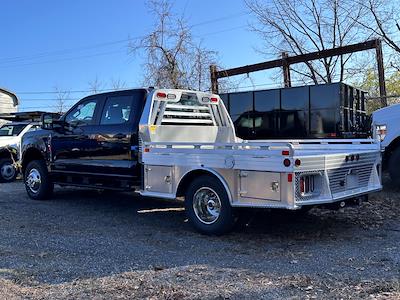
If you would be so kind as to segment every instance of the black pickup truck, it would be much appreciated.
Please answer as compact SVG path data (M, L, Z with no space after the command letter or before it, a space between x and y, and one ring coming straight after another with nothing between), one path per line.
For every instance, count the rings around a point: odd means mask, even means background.
M22 170L28 195L34 199L42 199L51 195L55 183L63 185L84 186L120 190L130 189L134 186L140 186L141 169L138 163L138 125L148 91L144 89L136 89L92 95L81 100L59 119L54 121L52 114L43 114L42 119L42 130L31 132L25 135L22 142Z

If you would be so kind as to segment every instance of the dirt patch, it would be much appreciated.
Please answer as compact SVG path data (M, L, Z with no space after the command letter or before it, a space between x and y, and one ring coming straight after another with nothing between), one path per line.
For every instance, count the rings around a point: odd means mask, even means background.
M138 298L161 299L268 299L313 298L356 299L361 298L400 299L400 196L398 188L385 181L385 190L372 196L360 207L334 211L313 208L305 217L279 212L256 212L231 234L221 237L207 237L194 232L188 224L180 204L136 197L130 194L105 194L79 189L57 189L51 201L35 202L27 198L22 183L0 184L0 295L6 299L81 299Z

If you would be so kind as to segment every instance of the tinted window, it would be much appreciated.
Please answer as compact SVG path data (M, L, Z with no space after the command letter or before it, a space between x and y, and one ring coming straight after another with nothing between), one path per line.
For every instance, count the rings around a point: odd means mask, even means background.
M94 121L94 116L97 104L97 100L93 99L92 99L81 103L74 108L67 115L65 119L66 122L69 123L77 125L89 125L93 123Z
M26 126L27 125L6 125L8 124L4 125L0 128L0 136L18 136L23 130Z
M133 102L133 96L112 96L107 98L102 114L100 124L104 125L119 124L123 124L129 122L131 118L131 114Z

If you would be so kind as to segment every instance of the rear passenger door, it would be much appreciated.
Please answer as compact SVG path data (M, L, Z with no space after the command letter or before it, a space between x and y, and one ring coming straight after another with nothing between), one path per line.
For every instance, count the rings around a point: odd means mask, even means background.
M102 110L99 119L99 123L94 138L98 144L96 152L92 153L93 164L97 165L97 172L107 175L115 175L127 177L127 179L139 179L140 173L140 168L138 164L138 124L142 112L146 94L145 90L133 90L110 93L105 95Z

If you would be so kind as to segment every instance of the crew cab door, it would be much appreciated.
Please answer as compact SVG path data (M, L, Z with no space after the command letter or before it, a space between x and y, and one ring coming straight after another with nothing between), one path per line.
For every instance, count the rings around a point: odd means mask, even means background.
M140 168L138 164L138 125L145 101L146 90L130 90L105 94L105 97L96 132L93 137L98 146L95 152L92 153L91 157L93 165L96 165L96 172L112 176L125 176L131 180L140 179Z
M89 163L91 158L92 153L96 150L97 146L96 141L92 136L95 134L101 108L102 100L102 96L92 96L82 100L77 104L61 119L67 124L64 130L53 135L52 134L51 143L53 166L53 171L58 172L66 173L73 172L91 172L93 171Z

